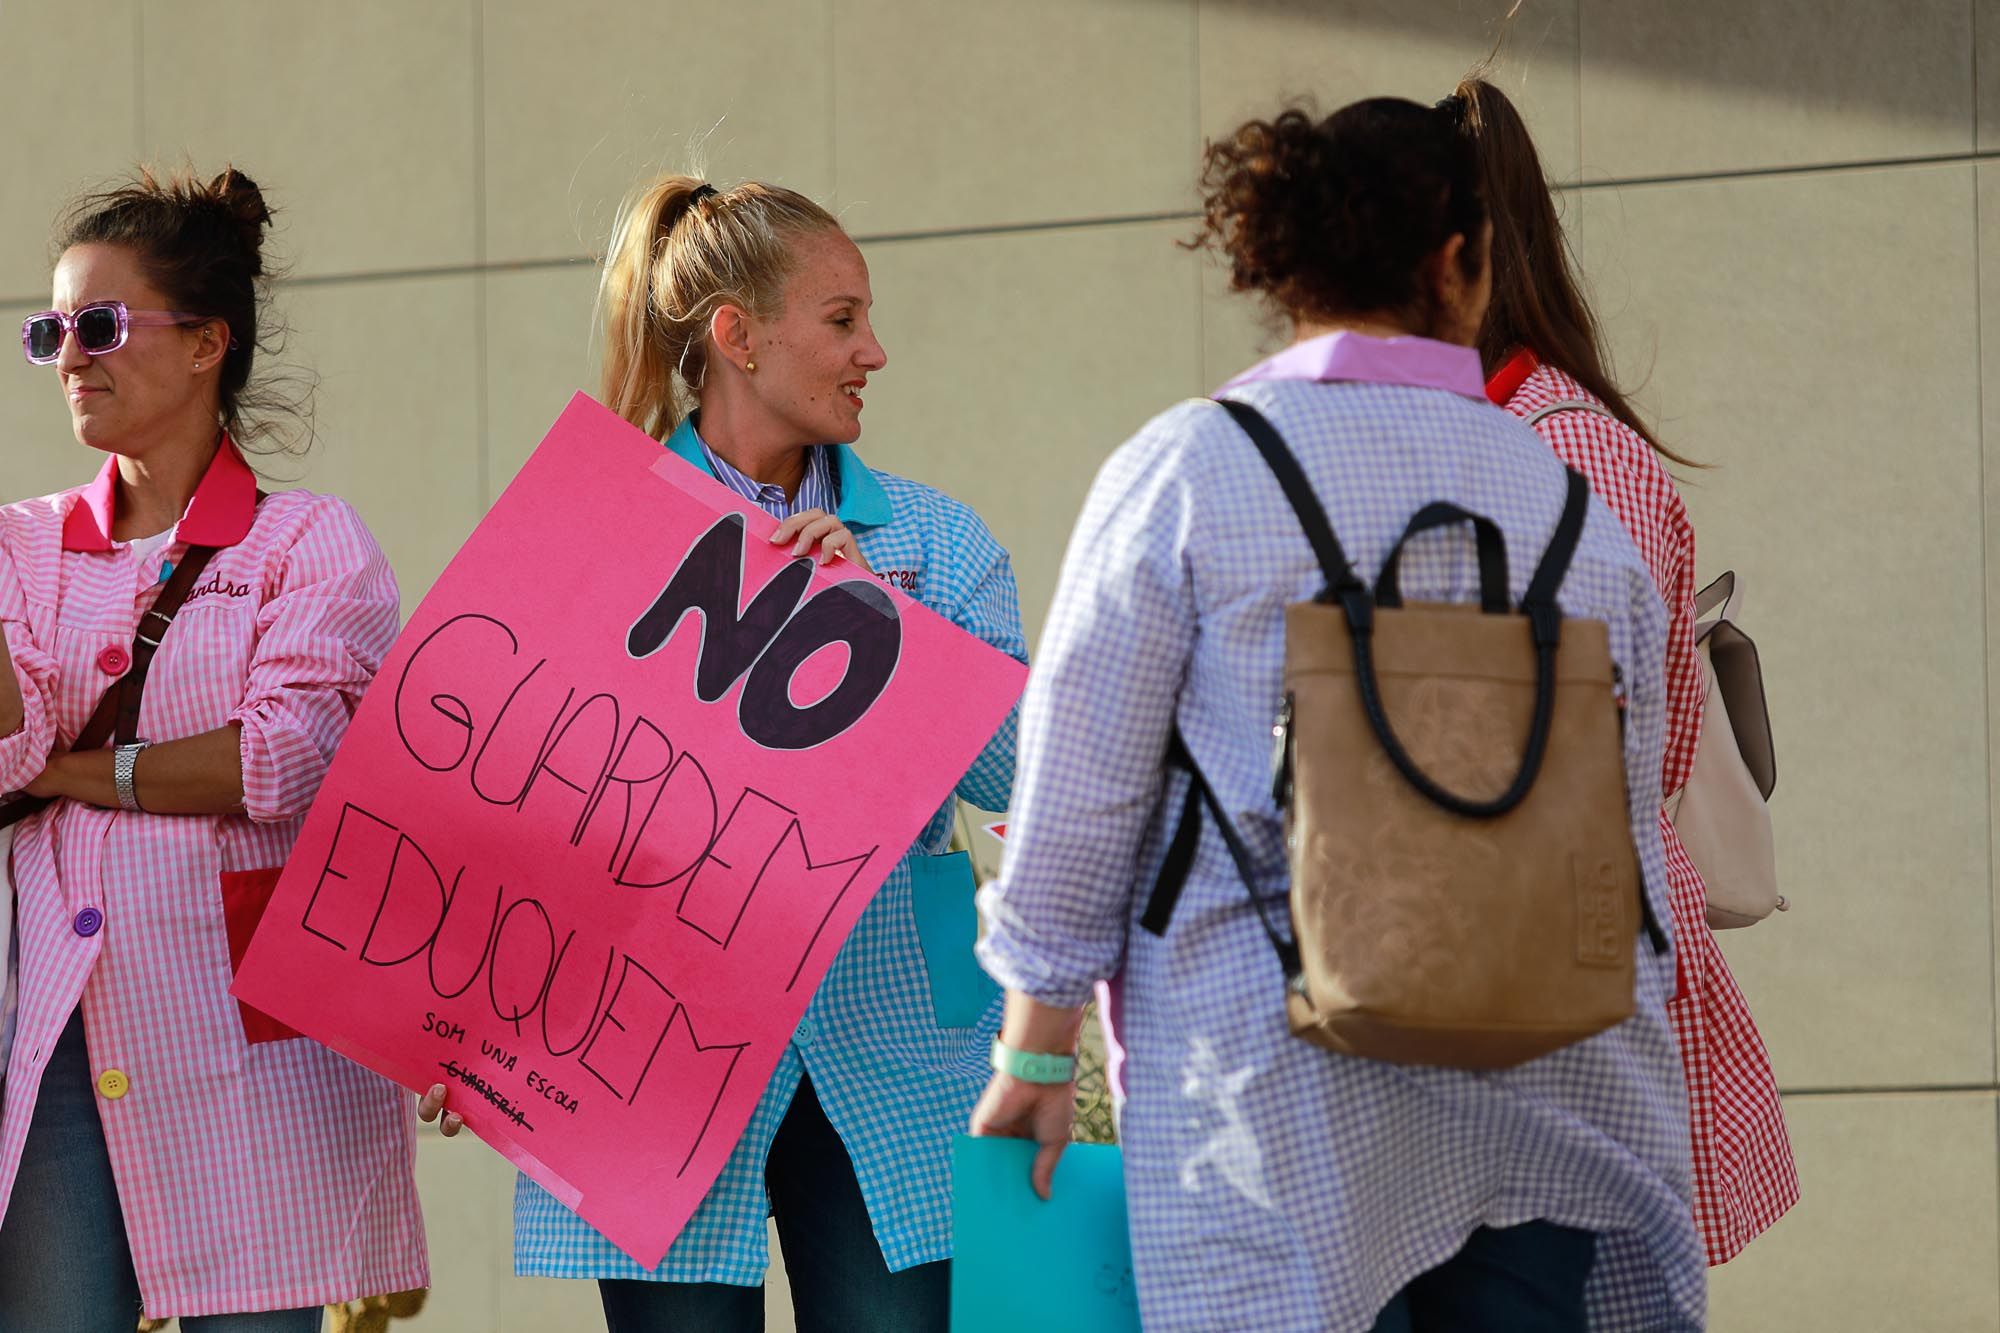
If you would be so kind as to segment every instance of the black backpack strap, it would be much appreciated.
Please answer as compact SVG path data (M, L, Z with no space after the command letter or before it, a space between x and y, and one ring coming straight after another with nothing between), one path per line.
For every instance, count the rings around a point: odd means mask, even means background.
M1327 587L1321 600L1334 601L1346 592L1365 592L1365 586L1354 571L1300 465L1274 427L1255 408L1233 399L1219 398L1214 400L1225 409L1255 444L1295 512L1318 560Z
M1191 776L1174 833L1140 922L1142 928L1157 936L1163 936L1185 885L1199 842L1202 797L1195 768L1177 729L1172 733L1165 761L1166 767L1185 769Z
M1538 642L1546 635L1559 635L1560 610L1555 597L1572 561L1586 521L1591 491L1586 476L1573 468L1567 470L1567 491L1564 508L1549 544L1523 598L1520 608L1531 619ZM1655 954L1664 954L1669 947L1669 940L1653 912L1642 874L1639 892L1642 927Z
M1215 822L1288 982L1303 971L1297 944L1279 932L1256 885L1255 872L1248 849L1176 729L1171 737L1165 763L1170 767L1184 768L1190 781L1180 820L1140 924L1151 933L1162 936L1183 888L1199 843L1202 809L1205 804Z
M1249 854L1177 730L1172 732L1164 764L1188 772L1190 781L1172 837L1140 923L1150 933L1163 936L1182 893L1199 845L1203 804L1210 809L1288 978L1299 973L1298 948L1276 930L1257 891ZM1213 400L1226 410L1257 448L1292 507L1312 547L1326 584L1320 599L1330 601L1342 594L1366 596L1366 587L1356 575L1300 465L1274 427L1256 409L1240 401L1222 398Z
M1567 470L1567 490L1564 507L1552 537L1522 599L1521 610L1531 619L1537 643L1559 639L1560 611L1556 596L1571 563L1584 527L1591 493L1587 478L1575 468Z

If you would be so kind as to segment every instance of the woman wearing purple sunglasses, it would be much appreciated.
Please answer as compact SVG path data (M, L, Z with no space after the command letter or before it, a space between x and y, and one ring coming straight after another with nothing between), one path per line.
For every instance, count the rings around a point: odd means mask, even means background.
M264 497L242 447L305 422L295 403L252 380L264 291L261 237L270 215L255 184L233 169L210 181L142 179L80 202L67 217L51 309L24 322L26 358L53 368L79 442L105 456L90 485L0 508L0 790L50 802L14 825L12 868L18 903L18 1011L0 1106L0 1333L100 1333L176 1315L186 1333L308 1333L326 1304L428 1284L408 1097L394 1086L232 1000L231 975L345 727L399 625L399 594L386 560L358 516L341 500L297 490ZM88 721L114 690L121 721L99 749Z

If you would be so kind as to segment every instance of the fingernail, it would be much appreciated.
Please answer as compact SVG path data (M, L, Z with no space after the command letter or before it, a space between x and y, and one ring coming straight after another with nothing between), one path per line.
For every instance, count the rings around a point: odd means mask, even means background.
M794 545L792 551L792 555L796 556L804 553L809 545L809 539L802 537Z
M437 1098L441 1099L445 1094L446 1090L443 1084L437 1083L432 1085L429 1091L429 1095L433 1098Z

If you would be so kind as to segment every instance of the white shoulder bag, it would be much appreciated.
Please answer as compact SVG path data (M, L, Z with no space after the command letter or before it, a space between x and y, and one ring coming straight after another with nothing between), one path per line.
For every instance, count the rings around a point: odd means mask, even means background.
M1734 571L1726 571L1696 596L1696 634L1703 678L1704 716L1693 767L1684 785L1666 798L1665 809L1705 886L1708 922L1713 930L1749 926L1790 905L1778 891L1773 830L1767 802L1776 782L1775 757L1757 648L1736 622L1743 602L1743 584ZM1541 408L1523 420L1530 427L1553 413L1578 409L1617 418L1600 404L1572 398Z

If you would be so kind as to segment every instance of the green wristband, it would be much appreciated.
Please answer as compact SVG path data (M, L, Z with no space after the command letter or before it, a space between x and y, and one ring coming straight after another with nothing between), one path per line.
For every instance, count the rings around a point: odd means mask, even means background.
M1076 1059L1072 1056L1058 1055L1017 1050L996 1038L992 1046L991 1063L996 1071L1029 1083L1055 1085L1071 1082L1075 1075Z

